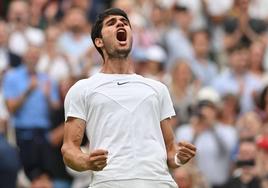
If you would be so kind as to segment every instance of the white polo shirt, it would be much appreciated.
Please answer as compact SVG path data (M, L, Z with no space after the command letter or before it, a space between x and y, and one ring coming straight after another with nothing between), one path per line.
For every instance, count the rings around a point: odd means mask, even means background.
M110 74L98 73L89 78L78 81L69 91L65 99L65 118L70 117L74 117L82 119L86 121L86 129L87 135L90 141L90 151L97 149L104 149L108 150L108 165L101 171L97 172L93 171L92 184L113 180L137 179L173 181L168 169L167 162L167 158L165 145L160 125L160 121L175 115L170 96L167 87L163 84L157 81L145 78L136 74Z

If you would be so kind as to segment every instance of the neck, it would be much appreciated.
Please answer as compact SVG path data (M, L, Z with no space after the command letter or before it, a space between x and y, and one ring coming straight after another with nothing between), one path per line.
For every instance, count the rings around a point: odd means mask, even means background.
M101 71L102 73L113 74L132 74L134 73L134 69L133 65L130 61L129 59L125 58L117 58L111 59L112 58L104 60L104 62Z

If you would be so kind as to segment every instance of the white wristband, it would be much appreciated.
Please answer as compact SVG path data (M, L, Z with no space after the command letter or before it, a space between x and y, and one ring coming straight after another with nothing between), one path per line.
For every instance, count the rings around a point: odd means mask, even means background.
M176 153L174 157L174 163L179 167L183 165L181 162L182 161L178 158L178 154L180 153Z

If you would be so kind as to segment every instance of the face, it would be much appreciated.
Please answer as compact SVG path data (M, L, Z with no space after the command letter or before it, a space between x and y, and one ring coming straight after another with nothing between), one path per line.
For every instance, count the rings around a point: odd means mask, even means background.
M31 72L35 72L35 68L40 56L40 49L38 47L30 46L27 51L24 57L24 62L25 62L27 67L30 73Z
M174 81L175 82L180 82L188 84L191 82L192 78L192 73L190 68L188 64L187 63L187 62L178 61L177 63L178 63L177 67L176 67L172 76L174 77L172 78Z
M192 16L190 12L188 11L183 11L185 12L181 11L183 12L177 12L177 14L175 14L175 20L178 24L183 30L188 30L192 21Z
M196 54L202 56L206 56L208 55L209 47L209 40L207 34L204 32L199 32L198 34L197 32L193 38L193 46Z
M82 33L84 29L85 28L87 23L85 13L84 14L83 10L77 9L71 9L65 17L65 23L68 29L73 33Z
M46 44L48 49L54 49L56 45L57 40L60 34L60 32L59 28L51 26L52 27L48 27L46 31Z
M215 124L217 112L215 108L210 106L204 106L202 107L201 108L200 113L203 119L202 119L205 125L210 126L214 125L213 124L214 122Z
M230 63L233 70L238 73L242 73L246 71L248 64L248 50L246 49L241 49L236 51L231 54L230 55Z
M27 24L29 19L29 9L28 4L22 1L14 1L10 6L9 13L9 21L13 22L14 23L20 23Z
M257 149L255 144L250 142L245 142L241 143L239 147L239 151L237 159L240 160L255 160L255 158L257 154ZM242 173L246 174L250 174L249 175L253 173L254 167L255 166L245 166L243 167L242 168Z
M95 41L96 46L102 49L104 55L108 56L108 58L120 58L118 59L126 58L131 50L132 46L132 31L130 25L130 24L127 20L127 19L122 16L116 15L111 15L104 19L103 23L103 27L101 32L102 36L102 38L96 38Z

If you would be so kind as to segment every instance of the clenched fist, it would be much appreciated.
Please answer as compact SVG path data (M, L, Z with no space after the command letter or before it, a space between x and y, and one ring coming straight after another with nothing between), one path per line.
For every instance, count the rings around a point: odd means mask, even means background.
M179 142L178 145L178 149L177 153L175 157L179 158L177 159L181 164L185 164L186 163L195 156L196 152L196 147L193 145L187 142Z
M108 151L100 149L96 150L95 150L90 153L89 156L88 164L89 164L91 170L95 171L99 171L103 170L106 165L107 165Z

